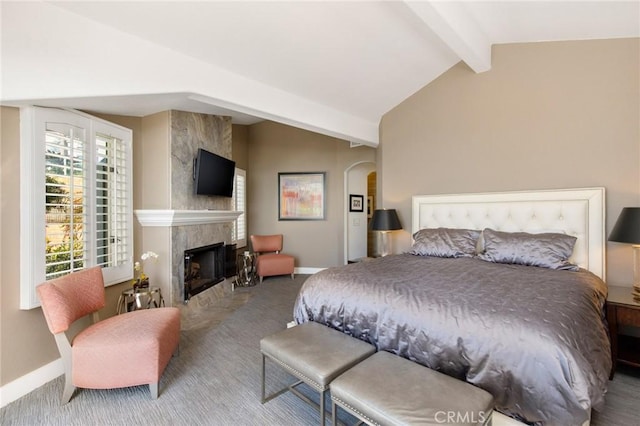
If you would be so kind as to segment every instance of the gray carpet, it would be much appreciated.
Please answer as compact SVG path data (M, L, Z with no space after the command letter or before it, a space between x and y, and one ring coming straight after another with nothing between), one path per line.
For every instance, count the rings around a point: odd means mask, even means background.
M160 396L158 400L151 400L147 386L110 390L78 390L69 405L60 406L59 401L63 386L63 378L58 378L0 410L0 425L254 425L317 425L317 412L288 392L264 405L260 404L260 361L259 342L262 337L282 329L291 318L292 307L298 290L307 276L298 275L294 281L289 278L272 278L253 288L239 290L252 292L246 304L238 308L217 325L183 332L179 356L172 359L160 381ZM640 425L636 408L640 400L640 376L637 371L627 370L617 374L611 383L605 411L595 414L592 424L597 426ZM267 364L268 384L273 391L292 379L272 364Z

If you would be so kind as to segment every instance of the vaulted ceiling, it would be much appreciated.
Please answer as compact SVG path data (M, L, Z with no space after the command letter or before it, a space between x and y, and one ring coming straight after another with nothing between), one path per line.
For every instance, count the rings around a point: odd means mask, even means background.
M232 116L235 122L246 125L266 118L375 147L378 142L378 125L383 115L461 60L475 73L490 71L492 44L630 37L640 37L640 2L636 1L294 1L196 1L85 1L1 2L2 34L0 98L5 105L35 104L86 109L104 113L145 116L168 108Z

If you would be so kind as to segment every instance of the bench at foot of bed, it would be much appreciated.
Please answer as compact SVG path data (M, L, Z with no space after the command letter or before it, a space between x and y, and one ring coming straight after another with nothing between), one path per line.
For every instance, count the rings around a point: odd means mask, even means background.
M333 424L336 425L336 410L338 406L370 425L408 425L412 424L431 425L453 424L478 426L491 424L494 400L491 394L475 386L448 376L387 352L377 352L333 380L330 385Z

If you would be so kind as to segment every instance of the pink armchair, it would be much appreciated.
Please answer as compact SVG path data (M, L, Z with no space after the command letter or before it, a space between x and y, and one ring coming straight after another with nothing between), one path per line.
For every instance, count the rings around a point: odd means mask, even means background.
M140 310L111 317L99 322L97 311L105 306L104 282L101 267L93 267L66 275L46 282L37 287L47 325L54 336L63 361L65 373L65 385L62 404L69 402L76 388L107 389L148 384L152 398L157 399L159 379L178 345L180 334L180 311L174 307ZM91 313L94 324L79 332L70 342L65 333L74 321Z
M254 253L257 255L257 261L256 272L262 283L264 276L272 276L290 274L294 279L294 257L290 255L281 253L283 245L283 234L276 235L250 235L251 242Z

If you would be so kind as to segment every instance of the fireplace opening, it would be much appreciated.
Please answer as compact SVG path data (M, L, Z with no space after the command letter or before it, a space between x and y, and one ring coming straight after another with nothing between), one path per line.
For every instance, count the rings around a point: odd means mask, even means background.
M184 301L186 302L193 296L211 287L224 280L225 276L225 247L223 242L187 250L184 251Z

